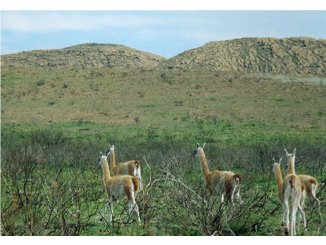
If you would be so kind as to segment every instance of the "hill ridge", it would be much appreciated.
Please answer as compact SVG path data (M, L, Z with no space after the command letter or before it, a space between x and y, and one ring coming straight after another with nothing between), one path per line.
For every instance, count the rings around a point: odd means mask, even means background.
M97 68L106 67L111 68L115 67L130 68L148 68L179 69L183 70L194 69L204 69L231 72L273 74L299 75L301 74L322 76L326 76L326 39L317 39L309 37L289 37L285 38L263 37L245 37L220 41L210 41L199 47L187 50L169 59L163 57L149 52L142 51L119 44L101 43L85 43L59 49L24 51L19 53L1 56L2 60L2 66L25 67L62 67Z
M6 66L21 67L71 67L88 68L95 67L97 68L104 67L113 68L111 67L138 68L151 68L156 66L162 62L165 58L161 56L122 45L116 44L90 43L84 43L71 46L60 49L49 49L41 50L25 51L14 54L2 55L2 65Z
M200 47L188 50L175 56L163 63L165 67L177 69L210 69L224 71L251 73L291 74L289 75L301 74L326 75L326 39L316 39L309 37L274 38L270 37L259 38L247 37L222 41L212 41L207 43Z

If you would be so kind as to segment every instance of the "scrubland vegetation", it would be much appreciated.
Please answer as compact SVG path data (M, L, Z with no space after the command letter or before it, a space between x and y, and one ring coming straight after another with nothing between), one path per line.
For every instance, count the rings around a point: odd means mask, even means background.
M70 139L60 132L37 130L24 137L11 134L2 134L2 186L1 191L2 203L2 235L213 235L283 235L281 223L281 205L278 199L271 158L283 154L283 145L235 146L223 146L212 142L206 146L206 152L212 169L230 169L242 173L244 180L241 189L243 204L236 204L233 208L221 206L217 199L208 195L203 179L199 163L191 154L194 146L191 142L180 144L173 142L164 142L134 143L132 139L122 142L107 135L100 137L95 141ZM121 201L115 205L115 213L112 225L108 223L108 212L106 208L106 196L103 189L101 168L97 164L98 152L104 150L108 142L115 142L119 160L140 159L142 163L142 174L145 188L137 196L137 202L140 208L141 224L137 223L135 216L127 217L127 201ZM299 163L296 171L312 174L321 182L325 179L325 162L326 154L325 147L321 145L297 145ZM318 210L311 200L307 200L305 209L308 222L308 230L304 232L301 225L299 235L325 235L325 185L319 187L317 194L321 201L322 216L318 215ZM287 171L283 165L283 172Z

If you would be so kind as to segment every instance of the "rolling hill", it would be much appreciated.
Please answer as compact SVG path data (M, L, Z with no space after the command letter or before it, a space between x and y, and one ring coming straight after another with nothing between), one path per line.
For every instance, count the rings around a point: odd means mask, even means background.
M83 44L61 49L45 50L39 50L22 52L15 54L2 56L3 66L20 67L65 67L88 68L96 67L97 68L106 67L110 68L115 67L133 68L152 67L156 66L165 59L163 57L149 53L136 50L122 45L106 44Z
M98 68L105 67L112 68L116 67L127 68L148 68L189 69L197 69L214 70L228 72L235 72L261 74L305 75L326 76L326 40L319 40L311 38L303 37L301 38L285 38L281 39L271 38L245 38L223 41L210 42L200 47L186 51L169 59L154 54L133 49L122 45L106 44L82 44L62 49L30 51L7 55L2 55L2 67L64 67L87 68Z
M164 63L168 68L183 69L191 69L195 68L202 69L211 69L215 70L248 73L255 73L286 74L290 75L301 74L308 74L326 76L326 40L318 40L310 38L285 38L281 39L271 38L243 38L225 41L210 42L201 47L186 51L168 60Z

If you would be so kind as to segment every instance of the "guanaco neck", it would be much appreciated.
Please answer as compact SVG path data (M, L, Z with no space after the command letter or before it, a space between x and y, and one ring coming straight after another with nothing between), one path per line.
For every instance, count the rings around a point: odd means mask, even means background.
M295 156L292 156L292 157L288 159L289 167L289 172L290 174L294 174L295 176Z
M115 169L116 167L115 150L113 148L111 151L111 165L112 169Z
M111 177L109 167L108 161L107 160L103 160L102 164L103 174L103 180L105 181L110 179Z
M199 147L198 152L199 157L203 172L205 176L205 177L210 174L210 172L206 158L205 154L202 148L200 148Z
M278 194L280 199L282 200L282 196L283 180L282 173L280 167L280 166L279 164L275 166L274 169L276 180L277 185L278 189Z

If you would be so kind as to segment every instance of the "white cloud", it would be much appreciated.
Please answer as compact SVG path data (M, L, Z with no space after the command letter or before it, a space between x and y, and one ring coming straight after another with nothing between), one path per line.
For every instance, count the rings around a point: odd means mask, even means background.
M8 31L25 32L40 33L67 30L78 30L82 31L93 30L100 30L108 28L147 28L176 27L188 27L209 26L213 23L201 12L179 12L172 11L168 12L162 11L132 11L63 11L2 11L2 24L1 28ZM213 25L217 25L216 21Z
M5 30L20 32L48 32L64 30L83 30L94 29L99 28L99 23L96 19L84 18L80 15L48 12L4 12L2 15L2 29Z
M45 11L19 12L6 11L2 13L2 30L21 32L32 32L37 33L50 32L64 30L99 30L107 28L128 28L149 26L160 25L173 24L173 20L163 17L157 17L148 15L142 16L137 14L118 12L112 12L106 13L98 11L98 12L87 11L73 12L64 12L66 11L57 12Z

